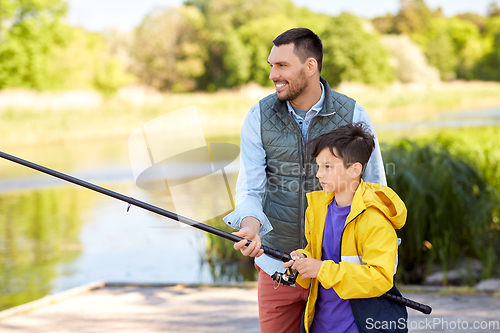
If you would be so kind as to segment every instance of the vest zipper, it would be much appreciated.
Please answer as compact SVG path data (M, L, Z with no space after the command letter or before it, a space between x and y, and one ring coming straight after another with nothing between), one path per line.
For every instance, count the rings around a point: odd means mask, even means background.
M306 170L303 165L302 168L302 180L301 192L302 190L301 197L301 223L300 240L301 248L305 249L307 242L305 238L305 204L306 198L305 194L306 174Z
M309 136L310 130L315 120L316 116L311 119L306 134L305 140L302 135L302 130L301 135L304 140L304 144L302 147L301 153L302 163L301 162L302 172L301 201L301 211L300 209L301 215L301 244L302 248L306 248L307 242L305 236L305 207L306 203L305 186L307 177L305 165L304 165L307 158L305 151L305 146L308 140Z
M299 243L301 248L305 248L307 243L305 237L305 180L306 176L305 163L305 143L306 143L301 130L294 118L292 121L299 134L299 166L300 168L299 173L301 177L301 185L299 188L299 193L300 199L299 204L300 222ZM309 133L309 127L308 130Z

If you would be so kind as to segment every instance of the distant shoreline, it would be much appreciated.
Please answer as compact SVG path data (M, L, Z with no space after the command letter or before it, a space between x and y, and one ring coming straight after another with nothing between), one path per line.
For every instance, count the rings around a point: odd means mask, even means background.
M203 92L180 94L160 93L144 87L124 87L114 97L106 99L94 91L42 92L23 90L0 90L0 142L4 145L33 145L95 140L129 136L131 132L146 122L166 113L193 105L197 107L205 137L237 137L246 114L251 106L267 95L273 93L273 89L253 85L249 85L239 89L208 93ZM478 110L492 108L500 108L500 83L455 81L457 82L441 83L430 87L422 85L396 85L378 88L354 84L342 84L337 90L354 98L369 114L375 125L380 124L411 121L426 121L441 111Z

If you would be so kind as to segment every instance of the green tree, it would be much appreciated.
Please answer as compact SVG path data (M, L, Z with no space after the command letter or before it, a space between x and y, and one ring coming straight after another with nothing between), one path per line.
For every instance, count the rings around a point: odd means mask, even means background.
M379 33L384 34L388 34L394 31L394 16L389 13L382 17L377 17L372 20L372 23L375 28Z
M249 59L250 70L249 80L263 85L271 85L272 81L269 79L270 69L267 59L273 45L272 41L281 33L288 29L295 27L294 21L283 15L277 15L273 17L267 17L251 21L239 28L238 33L243 43L247 49L247 56Z
M490 17L500 17L500 8L497 3L496 1L491 1L488 8L488 12L487 16Z
M483 80L489 80L500 81L500 17L491 17L486 21L484 41L486 50L483 57L477 62L474 72L476 78Z
M271 2L263 0L190 0L185 4L198 8L205 16L205 30L209 32L207 44L208 57L205 64L206 69L205 73L199 80L199 85L202 89L215 90L222 87L234 87L252 81L265 85L269 84L267 79L269 72L266 60L272 46L272 40L280 33L295 26L298 15L297 9L290 0L278 0ZM285 25L279 27L280 23Z
M47 81L47 64L50 59L50 49L57 45L64 45L67 38L67 30L65 25L61 23L67 11L66 1L60 0L0 0L0 89L10 87L18 87L44 89Z
M423 32L429 24L433 14L431 10L427 6L424 0L400 0L400 9L398 13L394 18L393 23L393 32L410 34Z
M460 14L456 16L456 17L466 21L468 21L476 25L481 33L483 32L485 24L485 17L482 16L476 13L467 12L467 13Z
M484 53L484 47L481 37L481 32L484 26L484 18L476 14L468 13L451 18L445 18L440 9L433 11L428 8L424 0L400 0L401 8L396 16L387 15L373 20L375 27L382 33L406 34L422 48L430 64L438 69L442 79L447 80L456 78L473 79L474 75L472 70Z
M347 80L373 84L392 80L392 71L388 63L388 53L382 46L378 34L366 31L360 21L353 15L336 18L312 12L304 8L298 8L289 0L277 0L270 3L264 0L188 0L183 7L166 10L147 17L136 31L136 38L132 49L136 63L132 71L145 83L161 89L180 91L199 89L212 91L222 88L236 87L252 81L264 85L270 85L267 58L272 47L272 40L285 30L295 27L308 27L317 33L325 42L325 58L329 58L332 68L328 68L324 73L336 84L343 80ZM169 34L162 33L169 30Z
M447 30L453 46L453 52L456 58L455 73L458 78L473 79L473 75L472 71L475 65L483 55L484 51L479 28L474 23L455 17L454 17L447 20Z
M394 74L392 69L389 64L389 54L385 47L381 43L380 36L376 33L366 31L363 27L359 18L351 14L344 13L337 17L331 18L328 25L328 29L321 34L324 46L324 55L322 75L334 86L338 85L343 81L348 81L359 82L369 84L377 84L391 82L394 78Z
M115 29L104 31L104 34L98 34L99 40L97 55L92 59L92 87L106 95L113 95L120 87L137 81L137 77L130 73L127 69L132 65L132 60L130 55L132 34L128 33L122 33Z
M65 45L55 46L50 49L50 56L46 66L47 77L44 84L44 89L52 90L95 89L107 95L113 94L119 88L124 85L135 81L135 77L131 74L126 72L126 68L128 61L128 45L120 45L120 39L127 39L114 31L108 31L104 33L90 33L80 28L68 27L68 36Z
M439 70L442 79L447 80L457 78L474 79L472 69L484 53L484 47L481 38L481 29L485 21L476 15L470 14L448 18L444 18L440 10L432 11L428 8L423 0L403 0L399 13L392 20L392 25L387 22L392 17L380 18L376 20L379 31L385 28L385 32L409 35L413 41L417 42L423 50L430 64Z
M132 55L136 61L131 71L143 82L160 90L179 91L187 91L195 89L197 85L196 79L204 74L206 69L204 65L207 58L204 18L201 12L194 6L182 6L177 8L170 8L158 11L146 17L140 26L136 28L134 44L132 50Z
M198 81L201 89L215 90L221 87L226 87L232 84L239 84L248 80L249 59L244 46L235 31L244 21L250 19L244 13L245 3L240 0L188 0L185 5L195 7L203 13L204 19L204 25L203 29L209 32L206 43L206 48L207 56L204 63L205 71ZM230 69L238 66L239 62L241 66L234 71ZM253 2L249 1L246 7L251 7ZM241 13L241 17L237 14Z
M419 41L424 50L430 65L434 66L439 70L441 78L445 80L453 79L456 77L455 70L457 63L456 51L453 44L453 41L449 33L447 23L447 19L441 18L443 19L436 19L432 21L426 31L417 35L413 33L413 39Z
M442 79L447 80L456 78L473 79L473 69L484 53L484 48L480 31L477 25L470 21L456 17L450 18L433 18L425 31L419 34L413 34L412 38L420 42L429 61L429 63L439 69Z

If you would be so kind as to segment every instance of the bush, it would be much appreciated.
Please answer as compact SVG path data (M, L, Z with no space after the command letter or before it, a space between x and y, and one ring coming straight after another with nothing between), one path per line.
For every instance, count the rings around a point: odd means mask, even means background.
M483 277L491 277L494 263L499 251L495 246L500 240L500 229L498 223L497 210L499 199L494 187L489 184L483 173L461 156L451 154L447 148L439 142L427 140L415 141L403 140L397 144L383 147L384 160L388 167L388 185L398 193L408 207L408 216L406 226L397 232L403 241L399 249L399 264L398 279L405 283L420 283L436 264L445 272L459 263L465 258L479 259L483 265Z

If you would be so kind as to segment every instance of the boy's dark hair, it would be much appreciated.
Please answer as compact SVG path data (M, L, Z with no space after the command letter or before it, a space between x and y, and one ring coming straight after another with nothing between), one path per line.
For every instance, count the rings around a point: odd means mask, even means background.
M339 127L331 132L325 133L311 140L307 144L307 152L315 159L324 148L328 148L333 155L343 159L343 163L346 168L355 163L358 162L362 165L362 174L363 174L369 159L375 146L375 141L364 123L354 123ZM335 147L336 154L334 151Z
M321 39L313 32L306 28L294 28L284 32L273 40L273 44L277 46L289 44L294 44L294 52L304 64L307 58L312 57L318 62L318 71L321 72L323 55L323 47Z

